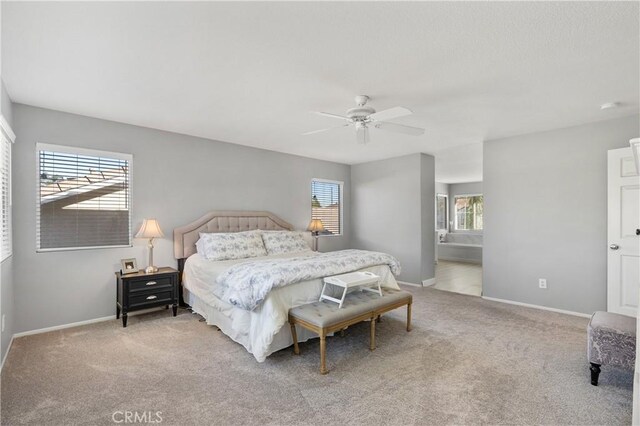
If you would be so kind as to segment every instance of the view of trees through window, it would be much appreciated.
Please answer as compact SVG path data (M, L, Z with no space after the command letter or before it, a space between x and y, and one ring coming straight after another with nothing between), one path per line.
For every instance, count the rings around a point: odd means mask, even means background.
M447 217L448 203L448 199L447 195L441 194L437 194L436 199L436 230L447 230Z
M468 195L466 196L455 196L455 230L483 230L483 195Z

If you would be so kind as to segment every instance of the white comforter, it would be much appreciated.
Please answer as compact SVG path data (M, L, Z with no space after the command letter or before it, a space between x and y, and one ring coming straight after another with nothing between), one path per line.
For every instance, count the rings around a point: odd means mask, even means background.
M392 256L385 253L353 249L321 253L311 256L304 256L289 258L255 260L251 259L231 267L217 277L217 284L214 288L214 294L221 299L241 308L248 310L254 310L274 288L282 287L301 282L355 271L363 268L380 265L388 265L394 275L398 275L400 271L400 263Z
M197 297L197 303L192 303L194 311L204 316L209 324L216 325L228 336L245 347L259 362L263 362L271 353L291 345L292 341L287 328L283 328L287 321L288 312L290 308L318 300L322 287L322 278L305 281L273 289L259 306L251 311L238 308L216 297L214 293L217 277L235 264L246 262L246 259L225 261L210 261L196 253L189 257L185 264L183 282L186 291ZM361 269L370 271L381 277L381 285L390 288L399 288L393 275L387 265L380 265ZM287 258L318 255L317 253L306 251L258 258L256 260ZM185 298L189 300L188 293Z

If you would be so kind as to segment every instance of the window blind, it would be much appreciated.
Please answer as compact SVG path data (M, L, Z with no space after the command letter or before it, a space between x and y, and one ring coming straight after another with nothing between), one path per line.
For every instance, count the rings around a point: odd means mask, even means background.
M313 179L311 187L312 199L312 219L321 219L325 229L320 235L338 235L342 234L342 195L343 183L317 179Z
M131 242L130 210L130 183L131 155L38 144L39 170L37 213L37 247L39 251L64 249L121 246L129 246Z
M3 136L0 139L1 143L0 152L0 188L2 200L1 203L1 221L0 254L2 261L12 255L12 227L11 216L12 210L11 179L11 142Z

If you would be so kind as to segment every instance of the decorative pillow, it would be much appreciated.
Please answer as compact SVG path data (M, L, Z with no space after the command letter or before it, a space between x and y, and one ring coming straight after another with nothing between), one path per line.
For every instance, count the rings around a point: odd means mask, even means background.
M262 256L266 256L267 253L259 231L244 231L246 232L226 233L200 233L200 238L196 244L197 251L209 260L215 261L248 258Z
M270 231L266 232L262 232L262 238L268 254L271 255L311 250L307 242L306 242L302 233L293 231Z
M202 237L202 233L200 233L200 237L196 243L196 251L204 257L206 257L205 251L205 247L204 240Z

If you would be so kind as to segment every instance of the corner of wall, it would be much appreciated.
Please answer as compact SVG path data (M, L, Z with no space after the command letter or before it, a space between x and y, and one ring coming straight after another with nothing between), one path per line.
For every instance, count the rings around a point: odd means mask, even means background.
M0 310L0 323L4 318L4 329L0 333L0 372L3 365L11 345L13 339L14 321L14 294L13 289L14 285L13 262L13 255L0 264L0 293L1 291L0 301L1 305Z
M421 234L422 238L421 243L421 282L434 279L435 275L435 244L436 240L435 233L435 196L436 192L435 171L435 159L433 155L421 154L420 179L421 215Z
M4 320L4 330L0 332L0 372L3 365L11 345L13 339L14 321L14 290L13 255L0 263L0 321ZM10 127L4 130L11 135L13 132L13 104L9 96L3 81L0 77L0 113L3 119L0 125ZM11 181L13 182L13 176Z
M10 127L13 127L13 104L5 86L4 82L0 77L0 112Z

